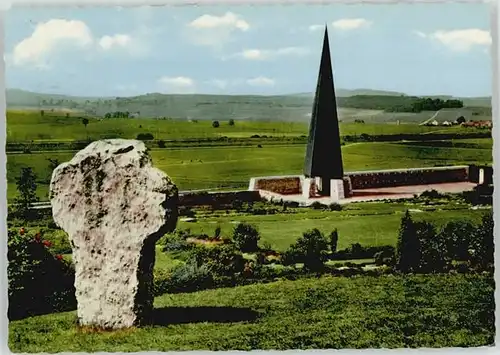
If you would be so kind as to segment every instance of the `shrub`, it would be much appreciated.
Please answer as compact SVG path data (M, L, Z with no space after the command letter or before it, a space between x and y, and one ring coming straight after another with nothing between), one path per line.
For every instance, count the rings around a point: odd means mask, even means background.
M288 265L304 262L304 269L311 271L318 271L322 269L327 258L328 242L321 232L317 228L306 232L293 244L290 247L283 255L283 264Z
M190 255L191 259L195 262L198 267L204 266L211 275L213 279L217 281L222 277L232 277L243 271L245 262L241 253L232 245L217 245L215 246L197 246L193 248Z
M465 261L470 260L471 256L469 250L476 233L477 233L477 227L469 222L467 221L450 221L441 230L438 237L444 242L441 250L448 262L452 260Z
M336 260L358 259L369 258L375 258L375 255L379 252L383 252L384 257L387 258L393 257L395 251L394 247L390 245L380 246L371 246L365 247L358 243L354 243L344 250L340 250L335 253L331 254L331 259Z
M323 209L327 206L323 204L318 201L316 201L314 202L310 205L313 209L320 210L318 209Z
M229 121L229 125L232 126L236 125L235 124L235 123L234 119L230 119Z
M163 269L154 269L153 274L153 295L156 297L171 291L172 287L172 283L171 274Z
M192 210L193 209L187 206L179 206L178 208L178 212L179 216L183 216L192 218L196 217L196 212Z
M214 234L214 238L216 239L220 239L221 233L221 227L219 226L218 225L215 229Z
M15 198L13 215L27 220L31 220L36 219L37 215L37 211L32 208L34 203L40 201L36 193L37 190L36 175L31 167L26 167L21 169L20 176L16 178L17 191L19 195Z
M342 209L342 205L341 205L337 203L332 203L329 205L329 209L332 211L341 211Z
M443 196L443 195L438 192L437 190L433 189L432 190L428 190L424 191L421 195L421 197L434 198L439 198Z
M154 140L154 138L153 134L149 133L139 133L136 138L138 140L146 141L149 140Z
M66 233L61 230L57 230L53 231L47 230L49 231L43 231L43 235L44 239L50 241L52 245L51 247L51 251L56 254L68 254L72 253L71 245L68 237Z
M471 191L466 191L462 193L463 199L468 203L475 205L491 205L493 200L493 185L488 185L484 184L482 185L478 185Z
M183 251L191 249L192 245L186 242L186 236L184 231L181 230L176 233L170 234L165 235L162 239L160 243L163 243L163 252L172 251Z
M186 263L178 266L172 271L170 278L165 278L162 285L159 281L158 286L159 290L166 289L171 293L182 292L193 292L213 287L214 280L207 265L199 265L195 260L191 260Z
M74 271L70 263L66 262L60 255L53 255L48 249L51 243L41 240L41 236L37 234L33 237L27 233L23 227L20 231L8 231L8 294L9 302L8 317L12 320L42 314L71 310L76 306L74 283Z
M159 140L158 143L158 147L161 148L165 148L166 144L167 143L163 140Z
M212 122L212 127L214 128L218 128L220 125L219 121L216 120Z
M286 201L285 200L284 205L288 206L288 208L297 208L301 205L298 202L294 201Z
M493 235L494 227L494 222L492 213L490 212L482 217L482 222L477 229L473 236L470 247L472 252L471 259L471 264L482 269L486 269L494 265L494 233Z
M427 273L443 271L446 265L445 257L446 249L442 235L436 235L436 231L434 226L427 222L416 222L415 225L416 234L418 239L420 259L418 271Z
M241 211L241 210L243 206L243 201L239 200L240 199L235 199L231 204L232 209L236 210L237 211Z
M233 240L237 248L243 252L254 252L258 250L258 243L260 239L259 233L255 227L249 224L241 223L234 228L233 233Z
M329 242L330 250L333 254L334 253L337 251L338 239L338 231L339 230L335 229L330 233L329 238Z

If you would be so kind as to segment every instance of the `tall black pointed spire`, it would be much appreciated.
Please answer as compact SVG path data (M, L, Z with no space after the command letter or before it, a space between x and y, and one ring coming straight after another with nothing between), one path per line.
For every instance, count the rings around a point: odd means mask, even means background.
M304 167L304 175L307 177L319 177L323 180L343 179L343 166L337 109L332 70L327 28L325 25L325 30L321 60L315 96L312 110L308 141ZM329 184L324 185L327 190Z

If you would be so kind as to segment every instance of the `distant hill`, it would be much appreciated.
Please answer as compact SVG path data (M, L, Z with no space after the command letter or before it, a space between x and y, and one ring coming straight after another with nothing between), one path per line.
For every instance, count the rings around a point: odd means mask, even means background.
M356 89L352 90L339 88L335 90L337 97L347 97L361 95L389 96L406 96L405 93L390 91L379 90L365 89ZM307 93L296 93L288 95L289 96L311 97L315 94L312 92Z
M8 109L64 110L71 110L91 115L102 116L109 112L120 111L134 113L138 113L139 117L170 117L184 119L211 119L264 120L307 121L310 115L313 97L313 93L300 93L285 95L266 96L252 95L216 95L188 94L184 95L152 93L137 96L125 97L84 97L39 93L15 89L7 89L6 93L7 105ZM371 110L383 110L387 107L407 102L414 98L398 92L363 89L349 90L337 89L337 103L340 108ZM465 106L486 107L491 107L491 98L463 98ZM443 95L439 98L448 99L452 97Z

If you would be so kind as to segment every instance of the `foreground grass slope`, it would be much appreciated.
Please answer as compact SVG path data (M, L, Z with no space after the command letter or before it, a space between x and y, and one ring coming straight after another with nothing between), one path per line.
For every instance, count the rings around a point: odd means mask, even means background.
M343 277L325 277L204 291L190 294L164 295L155 299L155 326L111 332L86 331L75 326L76 313L72 312L35 317L13 322L9 325L9 347L14 352L119 352L142 351L287 349L338 348L454 347L481 346L492 344L494 340L494 286L492 277L457 275L423 275L419 276Z
M230 146L224 147L196 147L177 149L154 149L150 152L154 165L168 174L181 190L226 188L233 189L247 188L250 177L261 176L302 174L305 145L301 144L279 146L263 146L259 148L255 146L239 147ZM342 148L345 171L352 171L403 168L431 167L441 165L450 165L488 163L492 161L491 139L469 141L468 147L444 147L389 143L356 143L347 145ZM39 184L38 193L42 200L47 200L48 185L51 175L48 158L56 159L60 162L70 161L75 152L34 152L30 154L7 154L8 199L12 200L16 193L15 179L19 174L22 167L32 167L37 175Z

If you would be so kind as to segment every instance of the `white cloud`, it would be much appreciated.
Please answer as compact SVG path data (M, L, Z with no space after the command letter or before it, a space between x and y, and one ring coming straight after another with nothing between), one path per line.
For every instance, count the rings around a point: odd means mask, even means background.
M132 40L130 36L126 34L116 34L111 36L107 35L103 36L99 41L99 45L102 49L107 50L114 49L112 48L119 47L126 47L130 44Z
M162 88L170 92L174 92L181 93L191 92L194 90L195 84L194 80L188 77L179 76L177 77L170 77L164 76L160 78L159 77L158 82Z
M372 22L362 18L354 18L350 19L342 19L332 22L332 26L337 29L342 30L354 30L356 29L370 27L372 24Z
M431 34L431 38L439 42L447 47L452 50L457 51L466 51L470 50L473 46L490 46L492 42L491 32L487 31L478 29L463 29L465 30L460 30L442 31L444 30L437 31Z
M227 12L221 16L217 16L206 14L199 17L192 21L189 25L190 26L197 29L208 29L223 28L238 29L243 31L247 31L250 27L249 24L238 15L231 12Z
M246 82L248 85L255 86L272 86L275 84L275 80L273 80L273 79L261 76L253 78L247 80Z
M299 47L283 47L285 48L271 49L247 49L233 55L228 58L235 57L241 58L247 60L270 60L285 56L304 56L310 53L307 48Z
M53 52L59 50L63 46L70 46L80 48L90 47L93 43L93 39L91 31L84 22L77 20L52 19L46 22L38 24L32 34L17 44L14 48L12 55L13 65L19 65L32 64L47 67L46 61L48 56Z
M230 41L232 34L236 31L245 32L249 30L250 26L242 17L231 12L226 12L224 15L218 16L206 14L199 17L187 24L189 30L188 35L192 42L199 45L220 47L226 42Z
M35 67L39 69L49 69L49 59L53 58L54 54L63 52L69 50L85 50L86 54L85 58L89 58L90 50L94 50L99 49L107 51L118 48L127 48L131 54L145 53L145 46L141 40L137 40L127 34L119 34L105 35L100 38L96 38L85 22L79 20L57 19L52 19L45 22L39 23L35 28L32 34L16 44L12 52L7 55L9 59L9 63L18 66L24 66Z

